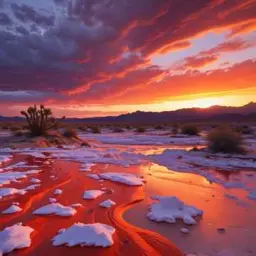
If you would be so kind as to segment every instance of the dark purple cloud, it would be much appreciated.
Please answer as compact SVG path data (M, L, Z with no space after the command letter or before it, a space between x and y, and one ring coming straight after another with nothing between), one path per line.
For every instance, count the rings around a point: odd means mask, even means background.
M244 24L251 24L250 21L255 18L256 8L256 1L248 0L241 1L221 0L212 1L202 0L189 1L185 0L104 0L92 1L48 0L37 2L32 6L25 4L22 0L18 1L13 0L0 11L0 25L11 25L10 30L5 26L0 26L0 91L14 91L18 90L44 92L60 100L77 99L87 101L114 95L120 95L134 88L143 87L162 76L166 71L152 66L149 57L153 54L190 47L190 39L210 31L222 31L229 28L234 28L233 33L238 33L252 26L240 27ZM201 57L199 64L213 58L224 49L220 47L206 57ZM13 19L8 21L9 13L13 14ZM44 9L40 4L44 4L48 9Z
M0 25L11 25L12 24L12 20L10 18L6 13L0 12Z

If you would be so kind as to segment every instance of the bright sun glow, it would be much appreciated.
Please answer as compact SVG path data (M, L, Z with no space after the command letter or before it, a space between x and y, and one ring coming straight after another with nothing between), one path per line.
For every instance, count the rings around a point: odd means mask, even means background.
M193 107L205 108L210 107L216 105L220 105L222 102L223 101L219 98L200 98L202 99L197 99L193 101L192 106L193 104Z

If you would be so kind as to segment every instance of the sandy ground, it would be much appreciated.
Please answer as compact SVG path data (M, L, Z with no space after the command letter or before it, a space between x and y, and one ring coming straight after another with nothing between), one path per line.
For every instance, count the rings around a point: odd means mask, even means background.
M86 177L86 172L79 172L80 164L75 162L55 160L49 165L44 164L48 159L36 159L32 156L20 155L15 155L12 161L8 165L25 160L31 165L38 164L44 172L32 176L40 179L42 183L41 187L24 195L16 195L0 199L0 212L10 206L12 202L19 202L24 211L6 216L0 213L0 230L19 222L30 226L36 230L32 234L32 246L24 250L17 250L10 255L44 255L48 253L52 255L154 255L182 255L181 251L186 254L193 254L197 256L251 256L256 255L256 235L255 230L256 202L247 199L248 191L238 188L228 189L216 184L212 184L203 177L196 174L176 172L148 161L127 168L111 164L96 164L92 169L92 173L115 172L124 172L136 174L143 176L146 182L144 187L132 187L108 181L100 182ZM51 240L59 229L68 227L77 222L90 223L99 222L111 225L117 229L114 235L114 245L109 248L100 249L89 247L79 247L69 248L64 246L52 247ZM146 216L152 195L159 195L176 196L187 204L191 204L204 211L202 218L197 218L198 223L193 226L188 226L179 221L175 224L163 223L158 223L148 220ZM85 139L95 147L101 149L117 149L124 152L131 152L146 155L162 153L166 149L179 149L190 150L194 145L185 144L171 145L123 145L103 143L98 141L96 136L85 135ZM56 196L58 202L64 205L70 205L76 203L82 203L82 207L77 209L77 214L71 217L45 216L38 216L31 214L35 210L49 203L49 197L53 197L53 191L57 188L63 189L63 194ZM209 168L208 172L225 181L239 181L250 178L250 188L256 188L256 170L242 169L231 172L225 170L218 172ZM107 188L109 192L94 200L86 201L82 199L84 190ZM118 205L109 209L102 209L97 205L107 199L114 200ZM18 183L12 183L3 187L23 188L30 184L27 178ZM189 228L189 234L184 234L179 231L184 227ZM4 140L8 146L8 140L7 135L0 138L0 143ZM236 196L238 199L232 199L226 195ZM225 229L225 232L218 232L219 228ZM55 175L57 179L51 179L50 175ZM109 191L113 189L113 194ZM24 169L15 169L21 171Z

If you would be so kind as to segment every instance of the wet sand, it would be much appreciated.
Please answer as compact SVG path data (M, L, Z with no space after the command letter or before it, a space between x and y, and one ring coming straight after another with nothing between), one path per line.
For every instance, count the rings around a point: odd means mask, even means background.
M7 208L14 202L19 202L23 211L8 215L1 214L0 230L12 225L20 222L31 227L35 230L32 234L32 246L26 249L18 250L14 251L11 255L71 255L146 255L163 255L178 256L183 255L174 245L170 240L154 232L140 228L126 222L123 218L123 213L144 199L144 187L131 187L109 181L99 182L86 177L86 173L79 171L80 165L79 163L63 161L55 161L49 165L44 164L45 159L38 162L33 157L23 156L15 156L12 161L8 165L21 161L27 160L30 165L39 164L43 172L32 176L41 179L42 186L24 195L17 195L1 198L0 211ZM98 222L111 225L117 230L114 236L114 245L108 248L79 247L79 246L70 248L65 246L53 247L50 240L56 235L58 230L62 228L66 228L77 222L88 223L93 223ZM77 208L77 214L71 217L49 216L41 216L33 215L32 212L40 207L49 203L49 197L56 197L61 204L68 205L80 203L84 206ZM115 193L106 193L98 198L93 200L86 200L82 199L84 190L91 189L100 189L104 187L108 189L113 189ZM120 169L119 167L108 165L95 165L92 171L99 172ZM109 209L100 208L98 204L107 199L114 200L118 205ZM29 184L30 175L27 179L23 179L20 183L12 183L3 187L25 188ZM56 196L53 195L53 190L57 188L63 189L63 194ZM48 178L52 175L56 175L57 179ZM25 170L18 168L14 170L20 171Z
M204 177L194 174L172 172L166 168L154 164L141 166L140 173L144 175L147 181L145 188L145 200L135 205L124 213L124 219L134 225L154 231L159 233L175 243L184 253L193 253L197 255L216 255L220 252L227 253L222 255L243 256L251 256L256 255L256 232L256 224L255 220L256 212L256 203L246 198L248 192L238 189L226 189L216 184L210 184ZM148 220L146 217L148 206L151 202L150 197L153 195L159 195L176 196L187 204L191 204L204 211L204 215L198 219L198 224L194 226L185 225L181 220L174 224L162 223L158 223ZM256 180L253 171L249 171L243 170L242 172L220 173L216 174L227 180L243 180L248 174L253 174L250 178L252 187L256 186ZM238 197L238 200L231 200L224 195L227 193ZM189 234L184 234L179 231L184 227L189 228ZM218 232L217 228L225 228L226 232Z

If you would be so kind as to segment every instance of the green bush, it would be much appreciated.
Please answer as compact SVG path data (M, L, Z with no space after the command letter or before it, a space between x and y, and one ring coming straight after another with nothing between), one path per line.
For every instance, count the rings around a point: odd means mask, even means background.
M194 125L190 124L186 124L188 125L184 125L181 130L182 135L183 134L190 135L198 135L199 131L198 127Z
M63 133L63 137L64 136L68 138L77 138L77 133L74 129L70 128L66 129L65 130Z
M215 152L230 153L244 153L245 151L242 147L243 140L241 134L238 133L231 130L227 128L218 128L213 130L207 135L208 147L211 151Z

